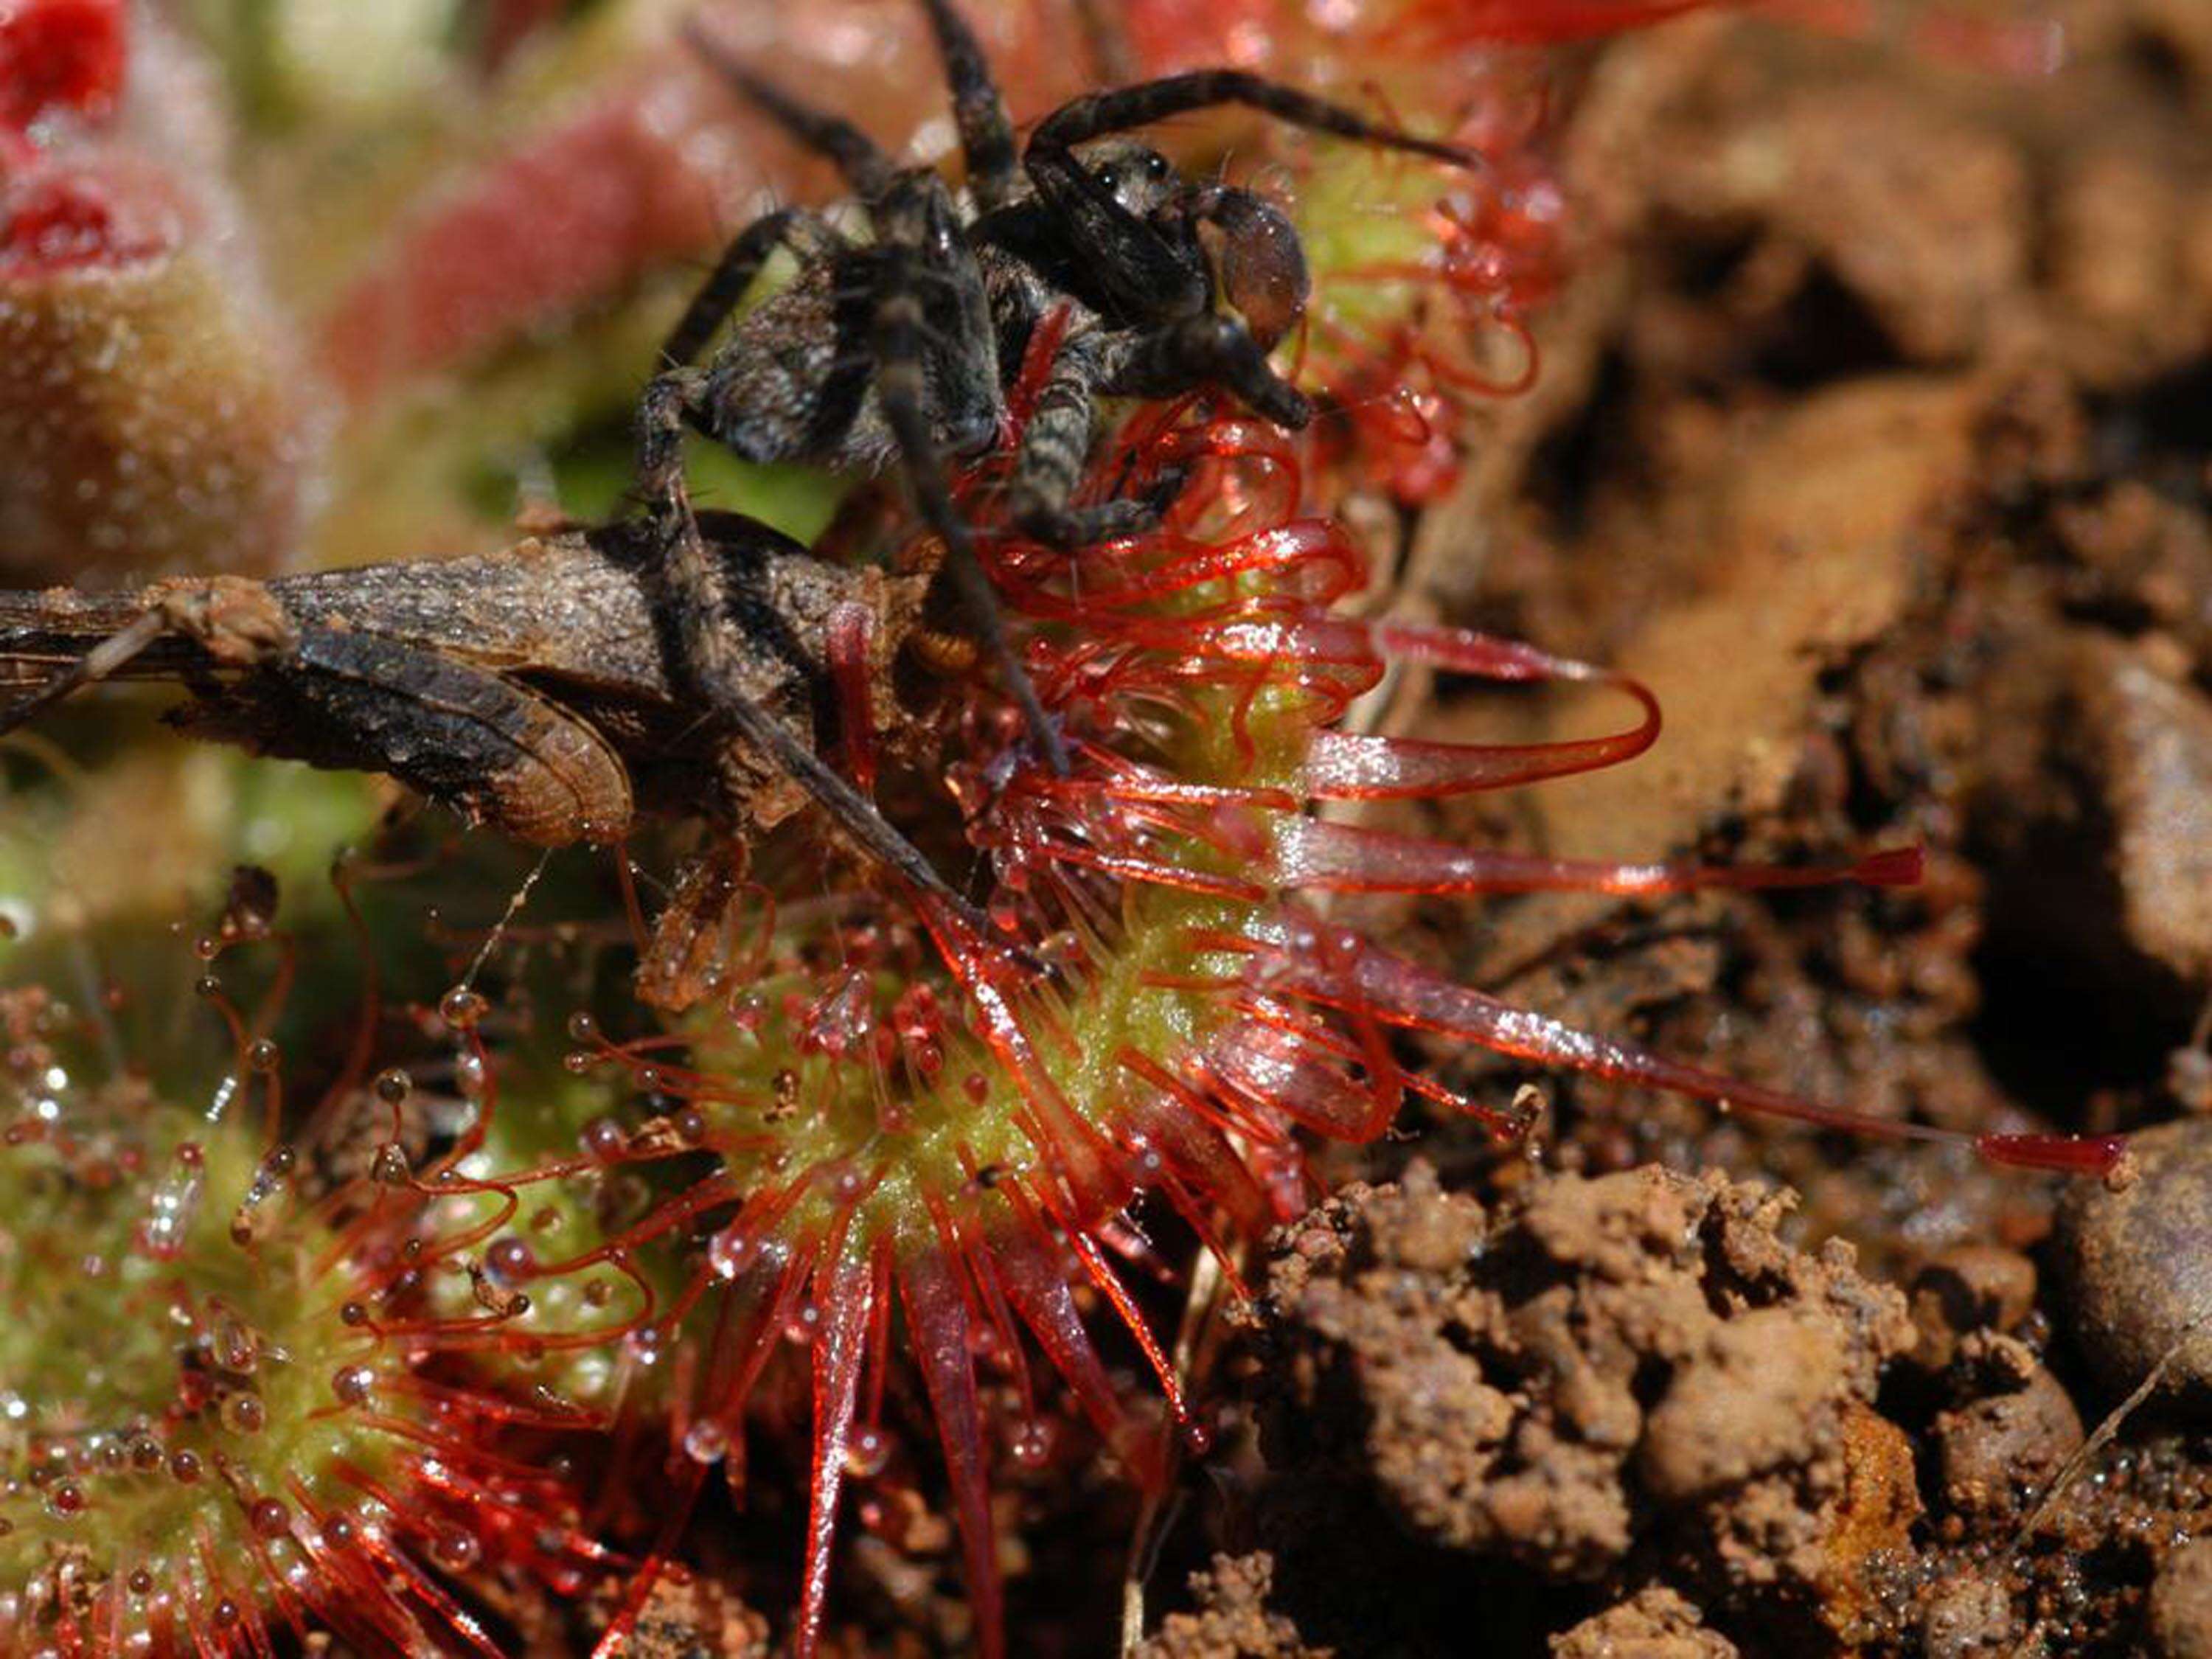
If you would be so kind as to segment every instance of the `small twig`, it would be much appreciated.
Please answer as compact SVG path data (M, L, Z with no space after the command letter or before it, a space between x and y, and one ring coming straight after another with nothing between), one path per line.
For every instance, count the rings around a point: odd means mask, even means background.
M1185 1501L1181 1489L1164 1484L1146 1495L1131 1540L1123 1579L1121 1625L1119 1649L1120 1659L1127 1659L1144 1641L1146 1625L1146 1587L1155 1568L1165 1540ZM1221 1282L1221 1264L1210 1249L1201 1249L1196 1257L1173 1352L1177 1377L1187 1384L1192 1376L1199 1338L1207 1324Z
M2191 1316L2170 1346L2162 1353L2140 1384L2102 1420L2056 1474L2036 1507L2016 1531L2009 1546L2014 1553L2023 1550L2027 1538L2038 1529L2068 1489L2161 1383L2183 1350L2208 1316L2212 1316L2212 1308Z

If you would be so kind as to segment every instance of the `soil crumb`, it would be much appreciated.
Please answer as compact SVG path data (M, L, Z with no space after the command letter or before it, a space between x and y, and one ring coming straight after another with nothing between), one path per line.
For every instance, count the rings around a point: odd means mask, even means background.
M1846 1243L1799 1251L1776 1232L1794 1200L1756 1185L1650 1167L1597 1177L1539 1173L1494 1207L1439 1190L1433 1171L1416 1163L1399 1185L1350 1188L1287 1231L1271 1271L1261 1316L1272 1394L1260 1401L1261 1444L1270 1467L1308 1487L1365 1488L1397 1525L1437 1548L1504 1559L1555 1582L1612 1583L1662 1560L1717 1601L1844 1633L1862 1620L1869 1561L1903 1545L1919 1509L1904 1434L1872 1408L1881 1367L1915 1340L1904 1295L1863 1278Z
M1137 1648L1133 1659L1334 1659L1334 1650L1307 1644L1292 1620L1268 1607L1275 1572L1272 1556L1261 1552L1240 1557L1218 1556L1210 1570L1192 1574L1189 1589L1198 1610L1169 1616L1157 1634Z
M1698 1610L1674 1590L1655 1585L1552 1640L1552 1659L1737 1659L1741 1650L1726 1638L1705 1627Z

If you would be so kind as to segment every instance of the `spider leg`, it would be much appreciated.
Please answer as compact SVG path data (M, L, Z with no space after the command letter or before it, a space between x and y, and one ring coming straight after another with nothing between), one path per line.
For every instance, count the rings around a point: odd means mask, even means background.
M1171 397L1206 384L1223 386L1251 409L1279 425L1294 428L1306 426L1314 413L1310 401L1269 366L1264 351L1243 324L1217 313L1205 312L1166 324L1133 340L1101 388L1110 395L1156 398Z
M1067 149L1094 138L1217 106L1241 104L1296 125L1349 139L1401 149L1474 169L1485 165L1480 156L1466 147L1403 132L1303 91L1240 70L1219 69L1191 71L1075 98L1045 117L1030 139L1030 154Z
M842 239L817 216L801 209L785 209L767 213L746 227L727 246L710 275L696 293L660 349L663 362L679 366L690 363L723 322L734 313L777 246L811 242L824 254L842 246Z
M678 644L672 670L734 734L775 761L866 853L935 898L984 939L998 937L980 909L951 887L921 853L883 817L877 806L745 692L722 570L702 532L682 475L682 434L705 378L699 370L679 368L651 381L639 410L640 477L659 542L659 556L649 571L655 606Z
M695 17L686 21L683 33L687 44L748 100L799 143L833 161L852 190L866 203L872 204L884 196L898 172L894 162L866 134L843 118L818 110L788 94L738 60L702 29Z
M950 87L970 187L980 211L988 212L1008 204L1017 192L1019 173L1013 130L1005 103L973 31L951 0L924 0Z
M796 210L782 210L756 219L733 239L663 345L663 356L674 366L652 380L640 400L637 431L640 489L663 539L665 561L685 567L674 580L683 599L705 601L718 598L719 581L708 559L684 481L682 438L687 421L703 411L708 374L690 364L701 348L742 299L776 246L804 232L834 236L819 221ZM701 614L712 618L721 614L719 604L706 604Z
M1079 507L1069 504L1085 473L1096 437L1099 390L1112 376L1115 354L1111 337L1095 328L1074 331L1060 345L1024 432L1016 459L1009 492L1011 517L1022 532L1055 548L1071 549L1142 532L1155 525L1182 479L1164 479L1164 488L1147 496L1118 498Z
M978 560L971 532L955 505L928 417L923 350L926 320L920 280L951 210L942 181L931 174L918 174L878 207L875 216L880 259L872 341L877 364L876 397L896 442L921 518L946 546L946 569L987 649L999 663L1007 689L1055 773L1069 770L1066 746L1007 636L997 597Z
M1085 329L1063 342L1042 389L1016 459L1010 489L1010 514L1022 532L1051 546L1073 548L1142 532L1155 525L1185 480L1179 472L1164 474L1147 493L1077 507L1069 505L1093 447L1099 397L1170 398L1209 384L1224 388L1247 405L1279 425L1300 428L1312 418L1310 403L1271 368L1262 347L1241 322L1215 312L1204 312L1181 318L1131 338Z

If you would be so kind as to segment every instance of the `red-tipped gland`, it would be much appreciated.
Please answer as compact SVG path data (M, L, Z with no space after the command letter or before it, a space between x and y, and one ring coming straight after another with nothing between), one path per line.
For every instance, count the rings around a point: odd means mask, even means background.
M2117 1169L2127 1151L2126 1139L2119 1136L2068 1136L2025 1133L1987 1134L1975 1139L1976 1150L1990 1162L2001 1166L2058 1172L2075 1176L2105 1176Z
M21 131L53 112L67 112L94 121L112 112L122 91L127 63L127 21L125 0L15 0L0 9L0 126Z
M82 268L121 265L159 255L173 244L173 235L144 200L133 199L127 206L118 199L116 182L84 173L43 171L10 189L0 187L0 279L42 276Z

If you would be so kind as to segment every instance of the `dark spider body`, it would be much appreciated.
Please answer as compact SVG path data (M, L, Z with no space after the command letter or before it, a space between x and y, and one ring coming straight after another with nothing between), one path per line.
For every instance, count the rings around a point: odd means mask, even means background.
M995 451L1007 426L1006 387L1037 326L1054 312L1066 313L1051 379L1018 458L1012 516L1025 532L1057 544L1076 544L1140 528L1150 515L1139 502L1112 503L1087 520L1067 507L1091 447L1100 395L1173 396L1238 355L1238 323L1261 352L1297 319L1308 289L1302 249L1280 211L1249 191L1187 183L1156 150L1122 138L1085 146L1081 162L1124 211L1173 234L1176 248L1198 251L1198 224L1224 225L1229 283L1210 259L1193 261L1184 278L1199 305L1165 331L1154 331L1106 271L1070 244L1059 214L1022 180L1014 199L981 216L930 173L905 175L885 210L922 219L925 252L916 300L928 434L936 454L971 460ZM664 377L682 396L684 417L744 459L877 470L901 458L899 441L878 392L870 354L881 250L852 244L822 216L794 209L763 221L800 258L797 278L745 314L709 364ZM1286 425L1302 425L1311 411L1297 392L1268 375L1255 356L1238 386L1256 408ZM679 330L669 353L686 351L696 327ZM1266 333L1243 317L1246 308L1269 319Z
M1018 370L1037 327L1056 312L1063 316L1052 366L1017 455L1007 509L1024 533L1054 545L1072 546L1144 530L1158 516L1158 501L1111 501L1085 508L1069 506L1096 439L1101 397L1171 398L1200 385L1222 385L1270 420L1302 427L1312 414L1306 399L1266 366L1265 353L1301 316L1310 286L1302 248L1286 217L1266 199L1243 189L1185 180L1158 152L1129 139L1108 139L1084 147L1080 164L1119 208L1158 234L1178 267L1179 310L1161 306L1158 290L1139 283L1133 295L1124 266L1088 259L1066 233L1064 214L1034 191L974 221L969 230L991 307L997 362Z
M793 208L765 215L735 238L666 342L669 368L651 383L640 408L641 484L666 548L666 596L678 614L712 615L715 574L700 556L682 475L681 433L688 424L750 459L903 468L922 520L947 545L947 567L1038 740L1063 770L1060 742L1010 652L945 474L946 459L979 460L1006 442L1007 391L1034 331L1049 313L1067 320L1010 471L1008 513L1020 531L1054 545L1073 546L1142 530L1158 515L1158 499L1074 504L1106 398L1160 398L1216 387L1278 423L1304 425L1311 405L1267 362L1267 351L1302 315L1308 284L1304 255L1287 218L1252 191L1184 178L1158 152L1119 135L1138 126L1223 105L1243 105L1304 127L1473 167L1479 158L1455 146L1403 134L1305 94L1235 70L1201 70L1079 97L1047 115L1021 147L974 35L949 0L924 0L951 88L968 179L961 192L929 168L900 168L854 125L809 107L696 35L693 41L737 87L800 142L836 162L867 222L869 240L857 242L819 214ZM797 280L743 317L704 368L693 363L780 246L797 255ZM699 638L689 667L699 691L717 703L716 641Z

